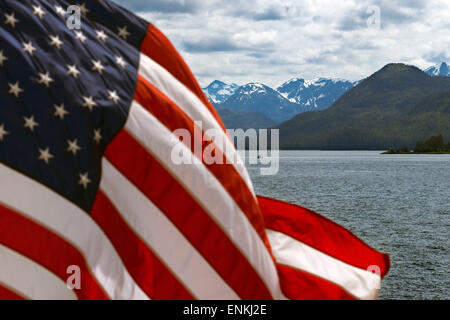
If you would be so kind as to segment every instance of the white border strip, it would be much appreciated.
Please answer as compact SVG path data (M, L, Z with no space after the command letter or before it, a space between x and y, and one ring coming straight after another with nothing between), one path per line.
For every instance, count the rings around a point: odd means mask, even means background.
M4 203L58 235L75 246L84 257L93 275L111 299L139 299L144 300L149 299L130 276L112 245L98 225L90 218L88 214L72 203L48 188L32 179L0 163L0 202Z
M184 149L182 153L190 155L191 151L182 143L156 118L135 101L131 105L128 119L124 128L149 152L158 159L177 180L209 214L234 243L247 259L264 282L271 293L273 298L278 299L281 295L277 271L273 260L263 242L247 218L219 181L215 178L203 164L184 164L176 165L171 158L171 153L175 144Z
M209 110L197 96L189 89L164 68L154 61L145 55L141 53L138 73L156 87L168 97L190 117L194 121L202 121L202 126L204 131L211 129L216 129L220 136L214 137L220 139L216 144L218 148L225 147L222 151L226 158L229 159L247 185L251 193L256 197L253 188L252 182L244 165L232 142L225 133Z
M39 300L77 300L78 298L74 291L68 289L65 282L45 268L32 260L5 246L0 243L0 283L4 284L8 287L16 291L22 296L30 299Z
M381 282L380 276L365 270L352 266L313 248L289 236L279 232L271 230L266 230L273 252L278 263L287 265L314 275L334 283L344 289L357 298L362 299L375 299Z
M199 299L203 300L216 298L231 300L240 299L236 294L204 259L162 212L124 176L109 162L104 158L102 163L103 175L100 187L117 209L127 223L140 237L161 259L177 277L179 281Z

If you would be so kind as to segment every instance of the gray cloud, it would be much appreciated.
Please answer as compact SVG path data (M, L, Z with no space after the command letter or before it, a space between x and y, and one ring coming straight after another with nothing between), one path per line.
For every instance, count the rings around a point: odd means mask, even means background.
M269 20L281 20L285 19L289 17L290 12L292 12L292 8L288 6L272 6L267 8L263 11L258 13L252 14L251 17L256 20L262 20L260 21Z
M423 9L427 7L429 3L429 1L423 0L382 0L381 3L384 4L389 4L393 3L393 4L401 7L405 7L417 9Z
M182 44L183 48L186 52L193 53L221 52L240 51L244 49L239 47L230 40L229 39L213 38L204 39L197 41L183 41Z
M400 1L402 3L396 5L395 2L387 2L383 1L375 2L374 5L378 7L380 11L380 16L381 28L383 28L392 25L402 25L417 22L423 16L423 12L426 8L426 6L421 0L417 0L413 2L420 2L421 4L413 7L408 1L408 3ZM362 7L350 11L348 15L343 16L338 25L338 29L342 31L351 31L367 27L368 19L374 14L372 10L367 10L368 6L360 6Z
M202 7L199 1L172 0L152 0L148 1L140 0L114 0L119 4L135 12L156 12L179 13L193 13L198 11Z
M258 59L262 59L266 58L269 54L270 53L264 52L252 52L250 53L246 53L246 56Z
M310 1L286 0L150 0L118 0L122 4L153 23L164 32L175 45L203 85L215 79L243 84L248 81L258 81L275 86L292 77L312 78L321 77L337 77L357 80L366 77L390 62L402 62L415 65L423 69L450 58L450 0L354 0L338 1L332 0ZM381 9L381 29L368 28L367 21L371 14L368 9L373 4Z
M393 7L390 5L384 7L382 7L381 10L382 23L398 24L402 24L415 22L419 15L419 12L407 11L403 8L399 7ZM420 10L418 9L414 9L418 11Z
M442 52L432 52L425 55L426 60L432 61L433 63L438 64L444 61L450 63L450 56L448 52L440 51Z
M281 11L274 9L276 8L270 8L266 11L258 14L253 15L256 20L281 20L285 17L284 16Z
M181 45L184 50L189 53L230 52L239 51L243 51L247 52L247 56L258 58L263 57L275 50L273 47L273 35L269 32L262 33L252 32L235 33L232 37L224 36L211 36L197 40L182 40Z
M347 16L346 16L339 22L338 29L344 31L350 31L364 27L365 24L369 15L365 15L361 14L357 15L358 14L351 14Z

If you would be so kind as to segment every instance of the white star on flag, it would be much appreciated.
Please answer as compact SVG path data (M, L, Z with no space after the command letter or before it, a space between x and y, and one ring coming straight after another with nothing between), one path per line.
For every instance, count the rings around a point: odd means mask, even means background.
M66 11L60 6L55 6L56 12L62 16L65 16L66 15Z
M97 38L104 42L106 42L106 41L108 37L104 32L103 30L96 30Z
M73 140L75 141L71 141L69 140L67 141L68 145L67 152L72 152L75 156L77 152L82 149L78 144L78 139Z
M102 138L103 138L101 134L101 130L99 129L95 129L94 132L94 140L98 145L101 142Z
M40 125L36 122L34 118L34 116L33 114L30 118L24 117L25 122L24 127L30 129L32 131L34 131L34 128Z
M17 23L21 20L16 19L15 17L15 13L13 12L9 15L5 13L4 15L6 18L5 24L9 24L14 28L16 23Z
M118 96L116 91L115 90L113 91L109 91L108 89L109 97L108 99L114 102L114 104L118 104L117 103L120 99L120 97Z
M38 74L40 78L39 82L37 83L44 84L48 89L52 81L53 82L55 81L50 77L49 72L44 73L46 74L40 73Z
M118 33L119 37L123 38L126 42L128 36L131 34L131 33L127 31L127 26L125 26L122 28L118 27Z
M83 3L79 6L81 13L84 15L86 15L91 11L87 9L85 3Z
M83 186L84 189L87 189L88 184L92 181L88 178L88 174L87 172L84 174L80 173L79 175L80 177L79 184Z
M102 74L102 73L105 68L101 63L101 61L100 60L96 61L92 60L93 65L92 69L96 71L100 74Z
M65 110L64 105L64 104L59 105L61 106L55 105L54 106L56 111L55 111L54 115L58 117L62 120L64 120L65 115L69 114L69 112Z
M86 37L83 33L84 32L79 31L75 31L76 39L80 40L83 44L84 44L87 38Z
M24 90L20 88L19 83L19 81L15 81L17 82L14 84L9 83L10 91L9 89L8 93L13 94L18 98L20 93L24 91Z
M31 41L27 43L24 42L22 43L23 47L23 51L27 52L31 55L33 55L36 50L35 46L34 48L33 46Z
M35 15L39 17L41 20L46 13L42 10L41 6L37 5L39 6L32 6L34 10L33 13L33 15Z
M80 73L81 72L77 69L76 65L67 65L68 71L67 73L75 78L77 78Z
M60 49L63 44L63 43L59 38L59 36L50 36L51 42L49 43L53 46L56 46L58 50L59 49Z
M84 97L84 96L82 97L84 101L83 106L83 107L87 107L91 112L93 110L93 106L94 108L97 104L93 99L93 97L92 96L88 97Z
M3 66L4 62L5 61L9 59L4 55L3 50L0 50L0 66Z
M3 141L4 137L9 134L9 132L5 130L4 125L5 124L1 124L0 127L0 141Z
M40 157L39 155L38 159L41 160L42 160L47 164L48 164L50 159L54 158L54 156L50 153L50 149L48 146L47 148L43 150L39 148Z
M126 63L121 56L117 56L115 57L116 59L116 63L122 67L123 69L126 65Z

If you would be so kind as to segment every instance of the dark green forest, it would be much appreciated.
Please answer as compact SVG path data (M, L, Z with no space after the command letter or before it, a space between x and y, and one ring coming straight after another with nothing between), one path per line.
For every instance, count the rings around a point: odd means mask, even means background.
M403 147L399 149L392 148L384 154L397 154L420 153L450 153L450 139L447 144L445 142L444 135L440 134L436 136L432 136L428 139L423 141L418 141L415 146L413 150L411 150L407 147Z
M218 112L226 127L227 128L240 128L246 130L250 128L259 129L266 128L275 125L274 121L260 113L254 112L234 112L230 110L226 109L219 109Z
M280 145L282 149L372 150L385 150L405 147L412 149L416 146L416 142L425 140L440 133L450 138L450 77L431 77L415 67L402 64L389 64L347 92L327 110L307 112L296 116L278 126L280 130Z

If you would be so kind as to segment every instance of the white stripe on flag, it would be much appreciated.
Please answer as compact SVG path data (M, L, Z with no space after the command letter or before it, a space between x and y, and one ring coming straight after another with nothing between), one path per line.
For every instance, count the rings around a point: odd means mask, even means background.
M274 298L277 299L281 294L278 277L274 262L263 242L247 218L220 183L208 170L203 164L175 164L170 157L174 145L180 145L184 154L191 154L191 150L179 141L160 121L147 111L138 103L134 101L131 106L128 119L124 128L149 152L159 160L209 214L240 250L263 280Z
M214 138L218 138L216 145L231 162L247 185L251 193L255 196L252 183L240 156L236 151L232 142L227 136L211 113L199 98L189 89L180 82L170 73L165 69L145 55L141 54L140 59L139 74L151 83L168 97L190 117L194 121L201 121L204 132L209 129L217 129L218 136ZM226 150L221 150L223 146Z
M199 299L213 299L219 297L226 299L240 299L236 294L211 267L162 212L107 160L103 157L102 168L103 176L100 184L101 188L128 224L174 273L181 282Z
M5 246L0 243L0 282L19 293L23 297L36 300L76 300L77 296L73 291L68 289L65 282L48 270L30 259Z
M381 279L379 275L370 272L350 265L341 261L303 243L289 236L279 232L271 230L266 230L277 263L286 265L306 272L312 274L336 284L357 298L362 299L374 299L377 295L377 289L380 285Z
M148 298L130 276L112 245L103 232L88 214L75 205L48 188L32 179L0 163L0 201L17 210L47 229L58 235L75 246L84 257L93 275L111 299L139 299L144 300Z

